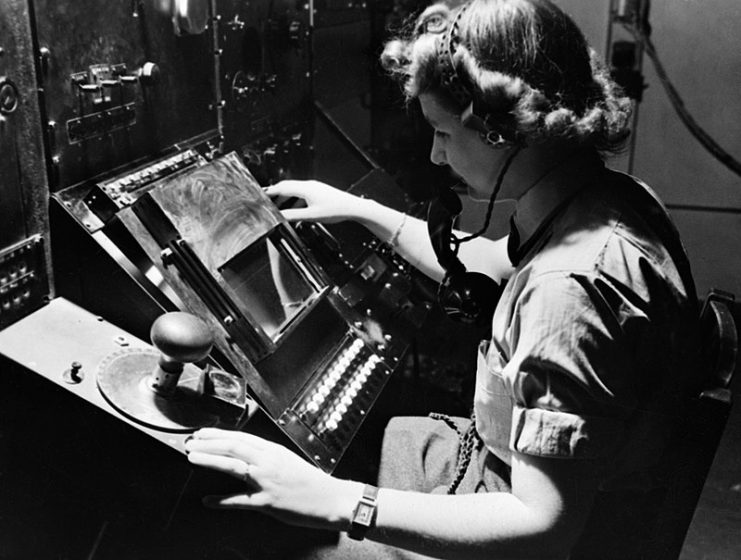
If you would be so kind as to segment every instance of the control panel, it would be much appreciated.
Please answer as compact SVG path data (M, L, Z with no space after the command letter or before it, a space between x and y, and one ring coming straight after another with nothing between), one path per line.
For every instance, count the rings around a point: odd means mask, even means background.
M49 296L43 238L37 235L23 242L0 251L0 328L4 327L47 303Z
M120 208L133 204L136 200L137 196L147 186L164 177L201 162L206 162L195 149L189 149L160 160L152 164L136 170L130 173L99 184L100 189Z
M70 80L77 92L82 116L70 119L66 122L67 136L70 143L75 144L124 128L133 126L136 122L136 109L135 104L140 76L135 74L128 74L126 64L94 64L87 71L71 74Z
M367 412L392 371L383 361L382 357L373 351L360 339L349 334L342 342L337 351L320 370L310 386L306 388L288 414L295 413L300 421L314 434L329 446L338 449L344 448Z

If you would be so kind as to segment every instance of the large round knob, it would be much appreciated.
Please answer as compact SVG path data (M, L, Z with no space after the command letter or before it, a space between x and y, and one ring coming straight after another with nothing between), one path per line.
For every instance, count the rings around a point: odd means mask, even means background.
M161 76L160 67L156 63L150 62L145 62L139 70L139 79L141 84L145 86L153 86L158 84Z
M169 312L156 319L151 328L150 335L152 343L160 352L173 359L182 362L193 362L198 361L206 357L210 351L213 344L213 336L207 324L199 318L191 314L182 312Z
M210 351L214 341L213 336L207 324L196 316L182 312L172 312L163 315L156 319L151 328L150 335L152 343L161 353L158 365L152 373L151 386L155 391L164 396L170 395L175 391L184 363L199 361L206 357Z

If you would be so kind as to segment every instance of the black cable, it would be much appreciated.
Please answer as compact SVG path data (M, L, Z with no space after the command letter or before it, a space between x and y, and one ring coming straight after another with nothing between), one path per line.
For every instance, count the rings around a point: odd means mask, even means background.
M446 494L455 494L466 473L468 466L473 458L474 452L478 450L483 443L476 429L475 412L472 412L469 425L465 432L461 432L456 423L451 417L445 414L437 413L430 413L429 417L434 419L443 421L458 434L459 440L459 447L456 462L455 472L452 480L449 484L446 490Z
M651 60L658 76L674 108L681 120L697 140L708 150L710 154L736 174L741 176L741 163L719 145L695 120L686 108L681 97L669 78L661 62L654 46L647 33L639 26L627 25L626 27L641 44Z
M519 152L521 148L518 145L508 157L499 173L495 187L493 190L488 203L487 210L484 223L480 230L467 236L460 238L454 236L452 241L455 247L456 253L460 244L471 240L484 234L488 228L491 218L495 201L503 182L504 177L515 157Z

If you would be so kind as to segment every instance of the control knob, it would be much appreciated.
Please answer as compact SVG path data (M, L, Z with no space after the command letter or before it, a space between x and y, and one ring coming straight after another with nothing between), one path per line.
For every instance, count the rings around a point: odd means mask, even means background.
M159 81L161 72L159 67L156 63L150 62L145 62L139 71L139 79L141 84L147 86L156 85Z
M209 353L214 343L213 335L206 323L196 316L182 312L172 312L162 315L156 319L151 328L150 335L152 344L159 350L160 354L159 360L150 377L151 387L158 394L165 397L173 394L176 388L185 363L202 361Z

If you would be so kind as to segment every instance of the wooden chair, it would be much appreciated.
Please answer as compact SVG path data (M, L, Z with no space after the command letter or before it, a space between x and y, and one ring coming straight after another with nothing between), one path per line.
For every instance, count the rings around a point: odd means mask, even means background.
M730 413L732 397L730 387L736 364L738 336L731 310L734 303L734 296L719 290L711 290L704 303L701 313L701 326L702 364L707 367L703 387L699 395L688 404L687 420L677 432L676 438L663 461L661 485L649 492L616 492L602 493L597 497L596 511L608 512L600 518L591 518L582 537L572 554L572 560L676 560L679 556L690 524Z

